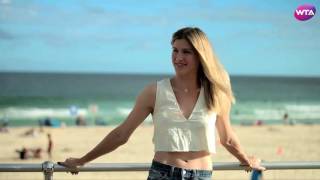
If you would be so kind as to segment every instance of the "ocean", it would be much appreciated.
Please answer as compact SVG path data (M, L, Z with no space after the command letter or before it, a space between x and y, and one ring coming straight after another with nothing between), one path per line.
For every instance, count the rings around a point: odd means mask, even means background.
M39 120L50 118L55 121L67 125L74 125L76 117L80 115L84 117L88 125L115 125L120 123L124 120L131 110L134 104L136 96L146 85L171 76L171 75L116 74L60 73L16 73L2 72L0 75L0 121L8 121L10 126L31 126L38 125ZM231 81L236 99L236 103L233 107L231 113L231 122L234 124L242 124L249 125L259 120L266 124L279 124L283 123L283 117L286 112L291 122L307 124L320 124L320 78L300 77L281 77L231 76ZM149 116L145 123L153 122Z

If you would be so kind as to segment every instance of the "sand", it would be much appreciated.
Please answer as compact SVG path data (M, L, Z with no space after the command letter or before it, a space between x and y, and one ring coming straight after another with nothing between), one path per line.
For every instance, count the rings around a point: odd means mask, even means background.
M54 128L46 128L43 133L36 131L35 136L24 137L20 135L31 128L26 127L9 129L9 133L0 133L0 163L41 163L47 160L55 162L64 160L67 157L77 157L82 155L93 147L109 132L115 127L108 127L76 127ZM320 161L320 125L299 125L293 126L274 125L270 126L233 126L245 150L249 154L253 154L266 161ZM150 163L153 156L153 146L152 142L153 128L151 125L141 125L134 133L127 144L123 145L113 152L103 156L93 161L95 163ZM58 172L54 174L54 179L111 179L115 180L138 179L146 179L148 172L97 172L91 173L87 172L83 172L76 176L61 172ZM264 172L265 179L319 179L320 175L320 170L271 170ZM18 154L14 151L24 146L30 148L42 147L45 151L48 143L46 133L51 133L54 142L53 155L51 160L44 151L41 159L34 159L22 160L18 159ZM214 171L213 179L249 179L250 175L242 171ZM0 173L0 179L24 179L26 180L43 179L42 173ZM231 155L220 145L217 146L217 154L212 155L213 162L236 162L237 160Z

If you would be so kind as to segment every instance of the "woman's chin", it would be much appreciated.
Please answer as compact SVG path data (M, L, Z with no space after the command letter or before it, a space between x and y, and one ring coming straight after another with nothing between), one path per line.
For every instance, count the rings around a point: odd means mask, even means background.
M184 70L175 70L175 72L177 76L181 76L190 75L190 71Z

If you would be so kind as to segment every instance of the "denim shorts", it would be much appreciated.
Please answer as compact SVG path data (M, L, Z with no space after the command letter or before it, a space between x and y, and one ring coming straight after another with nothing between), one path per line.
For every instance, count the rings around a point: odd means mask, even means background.
M203 170L185 169L176 167L169 165L163 164L159 162L155 161L153 161L150 169L149 170L148 180L211 180L212 175L212 171L210 170Z

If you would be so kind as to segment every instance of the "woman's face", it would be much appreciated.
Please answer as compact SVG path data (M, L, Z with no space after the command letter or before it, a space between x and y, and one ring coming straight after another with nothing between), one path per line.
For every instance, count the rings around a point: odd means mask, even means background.
M176 74L183 75L188 75L192 73L196 75L198 70L199 64L199 60L197 55L190 44L184 39L178 39L173 42L172 47L172 62L175 69Z

